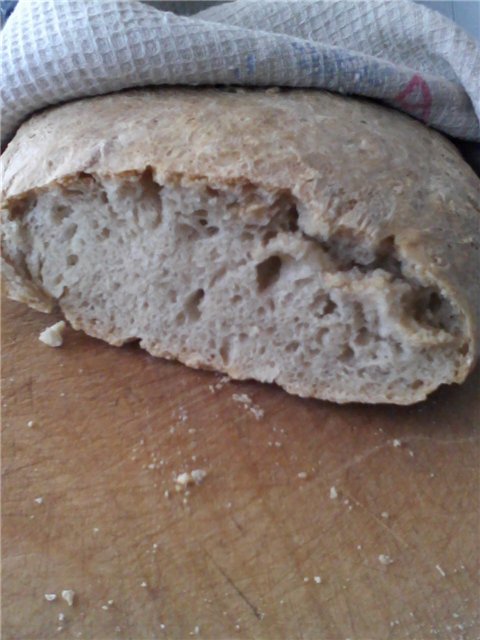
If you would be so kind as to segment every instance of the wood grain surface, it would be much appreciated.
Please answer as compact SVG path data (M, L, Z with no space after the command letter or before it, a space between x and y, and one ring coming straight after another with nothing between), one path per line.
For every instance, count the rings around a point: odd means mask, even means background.
M159 638L360 640L415 639L474 639L480 636L478 589L480 515L479 370L461 387L443 388L426 402L410 408L339 405L293 398L274 386L223 381L217 374L193 370L151 357L134 345L116 349L68 328L63 348L51 349L38 341L38 333L57 319L4 300L3 305L3 493L3 638L7 640L63 638L151 640ZM208 474L203 483L177 493L174 480L179 473L203 468ZM66 588L76 592L71 608L60 595ZM242 403L240 395L246 393L263 418ZM56 593L58 598L48 603L43 594ZM391 564L381 564L379 555L390 556Z

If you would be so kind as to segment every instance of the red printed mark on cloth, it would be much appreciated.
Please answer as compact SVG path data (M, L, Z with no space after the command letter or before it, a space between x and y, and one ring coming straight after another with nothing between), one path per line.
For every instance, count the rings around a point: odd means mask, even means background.
M402 109L420 117L423 121L427 122L430 116L432 101L432 96L427 82L419 75L415 74L404 88L394 99Z

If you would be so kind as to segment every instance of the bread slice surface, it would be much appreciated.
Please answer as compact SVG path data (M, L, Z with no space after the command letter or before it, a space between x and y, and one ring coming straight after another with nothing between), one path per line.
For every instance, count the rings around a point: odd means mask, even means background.
M480 182L446 138L404 115L365 101L309 90L280 91L164 88L130 91L75 102L47 110L24 123L4 154L3 260L10 296L47 311L58 303L73 326L116 345L136 339L153 355L178 359L191 366L213 368L239 379L250 378L279 384L291 393L337 401L412 403L422 399L442 383L462 382L473 366L478 348Z

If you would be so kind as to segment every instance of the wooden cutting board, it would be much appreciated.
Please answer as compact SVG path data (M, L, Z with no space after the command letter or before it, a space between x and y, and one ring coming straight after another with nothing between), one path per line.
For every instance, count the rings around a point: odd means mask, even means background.
M475 639L480 635L478 588L480 513L479 370L461 387L443 388L427 402L408 408L335 405L292 397L272 385L226 382L218 375L153 358L134 346L117 349L68 329L63 348L50 349L38 341L38 333L56 319L7 301L3 305L3 634L5 640L57 638L128 639L238 638L335 640L436 639ZM195 468L207 471L204 483L176 492L174 478ZM60 594L66 588L75 591L71 608ZM58 597L49 603L43 595L53 593Z

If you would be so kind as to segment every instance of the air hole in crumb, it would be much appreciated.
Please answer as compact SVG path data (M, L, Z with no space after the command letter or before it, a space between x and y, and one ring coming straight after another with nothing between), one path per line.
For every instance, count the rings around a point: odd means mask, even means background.
M429 297L428 302L428 310L433 313L434 313L439 310L442 304L442 299L438 293L436 292L432 292Z
M219 270L215 272L210 281L210 287L213 287L213 285L224 277L228 269L224 266L219 269ZM212 261L215 259L211 257Z
M101 237L105 239L110 237L110 231L107 227L103 228L100 234Z
M78 226L76 223L70 223L65 229L63 233L62 239L63 241L67 241L71 240L76 233Z
M450 303L437 292L429 288L427 288L419 291L413 299L413 316L416 321L430 327L438 328L447 331L453 335L458 334L458 324L456 327L456 315Z
M184 235L186 240L193 240L198 238L200 234L198 230L194 227L188 224L183 223L178 225L178 231L183 235Z
M74 254L72 254L67 257L67 265L69 266L73 266L77 264L78 260L78 256Z
M236 294L231 298L231 302L232 304L236 304L241 301L242 301L242 296L238 294Z
M292 353L298 350L300 343L297 341L293 341L287 345L285 350L289 353Z
M352 360L354 356L354 352L350 346L346 345L338 357L338 360L342 362L348 362Z
M276 282L279 278L282 265L282 261L280 257L274 254L256 266L258 290L263 291Z
M337 306L335 302L329 298L323 310L323 315L328 315L332 314L336 310Z
M222 359L224 364L226 365L229 363L230 349L230 344L229 342L226 338L222 343L221 347L220 348L220 355Z
M172 290L171 289L168 293L168 298L170 302L175 303L177 300L177 295L176 291Z
M218 227L213 226L209 226L206 230L207 235L211 237L217 234L219 230Z
M208 224L208 213L209 212L204 209L196 209L192 214L192 216L195 216L199 223L200 224L204 227Z
M274 230L269 230L264 233L262 240L263 245L267 245L270 240L274 238L278 235L278 232Z
M423 381L417 379L412 383L411 383L410 387L413 391L414 390L418 389L423 386Z
M466 343L464 343L459 350L459 353L462 355L467 355L467 354L469 351L469 345Z
M301 278L295 281L295 287L299 288L300 287L304 286L309 283L312 282L312 278L310 277L303 277L305 278Z
M139 182L143 189L144 195L151 199L160 201L159 195L163 188L162 186L157 183L154 179L154 174L152 166L147 166L141 175Z
M354 343L359 346L362 346L368 344L369 340L369 332L365 327L361 327L354 339Z
M292 232L296 232L298 229L298 220L299 216L297 208L294 204L291 209L289 211L287 215L288 226L288 230Z
M179 325L183 325L185 322L185 314L182 312L180 312L176 317L176 321Z
M322 343L324 336L328 333L328 329L323 327L321 328L319 328L315 336L315 341L318 343Z
M64 219L70 215L71 211L70 207L64 206L57 206L52 210L51 217L53 224L60 224Z
M238 341L242 343L246 341L248 339L248 335L247 334L243 332L238 335Z
M357 204L357 200L355 199L349 199L341 205L341 213L345 213L353 209Z
M198 289L189 296L186 301L185 306L185 310L188 317L192 320L197 320L201 314L199 306L205 294L204 289Z

